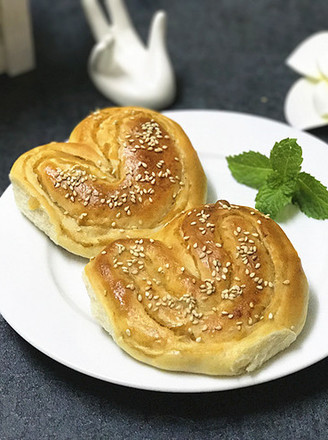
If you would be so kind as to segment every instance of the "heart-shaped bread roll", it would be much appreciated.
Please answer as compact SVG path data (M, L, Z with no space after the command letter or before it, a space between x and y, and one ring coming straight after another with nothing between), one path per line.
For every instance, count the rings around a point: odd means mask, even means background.
M205 201L206 193L206 179L198 157L188 138L180 126L170 119L156 112L136 107L102 109L93 113L85 119L73 130L68 143L52 143L35 148L22 155L13 165L10 175L17 204L23 213L56 243L73 253L87 257L95 255L111 240L121 237L147 236L164 225L182 211Z
M113 241L94 259L86 265L84 275L94 315L111 335L117 344L136 359L163 369L219 375L235 375L255 370L271 357L291 344L300 332L305 322L308 300L308 285L297 253L283 231L273 220L251 208L232 205L222 201L212 205L205 205L181 214L152 238L128 239Z

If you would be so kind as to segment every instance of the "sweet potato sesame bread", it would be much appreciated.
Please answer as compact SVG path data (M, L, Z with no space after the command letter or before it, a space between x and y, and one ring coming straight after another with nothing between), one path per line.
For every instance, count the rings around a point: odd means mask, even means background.
M219 375L237 375L255 370L273 356L290 345L301 331L306 320L308 297L308 284L297 253L280 227L270 218L251 208L233 205L220 201L215 204L202 206L182 213L152 238L124 239L113 241L94 259L85 267L84 278L91 300L93 314L110 334L118 345L136 359L163 369Z
M87 257L97 254L108 241L122 237L146 236L164 225L182 211L205 201L206 193L206 178L197 155L184 131L177 123L154 111L135 107L107 108L93 113L86 118L73 130L68 143L52 143L35 148L20 156L13 166L10 175L17 204L23 213L56 243L73 253Z

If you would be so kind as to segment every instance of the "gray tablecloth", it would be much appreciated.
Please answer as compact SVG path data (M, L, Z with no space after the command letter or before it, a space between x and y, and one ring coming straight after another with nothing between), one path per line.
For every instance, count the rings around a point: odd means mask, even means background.
M142 391L105 383L70 370L36 350L18 335L0 316L0 439L287 439L328 439L328 390L327 359L293 375L268 383L249 388L223 392L199 394L170 394ZM127 0L139 32L146 39L152 13L161 8L168 12L168 45L178 79L179 92L172 109L207 108L251 113L284 121L283 108L284 96L297 77L283 62L298 43L313 32L328 29L328 2L321 0ZM12 163L20 154L34 146L54 140L64 140L73 126L93 109L113 104L97 92L87 76L86 65L93 41L78 0L33 0L31 4L34 28L37 64L36 70L12 79L2 74L0 79L0 195L9 184L8 175ZM328 127L312 131L315 136L328 142ZM4 264L5 257L2 253L0 263Z

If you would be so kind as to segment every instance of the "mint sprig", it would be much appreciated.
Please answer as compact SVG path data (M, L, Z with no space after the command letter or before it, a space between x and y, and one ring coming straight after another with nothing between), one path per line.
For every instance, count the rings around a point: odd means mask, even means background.
M311 175L301 171L301 165L303 161L302 154L302 150L295 139L288 138L276 143L271 150L269 158L263 154L253 151L245 152L241 154L227 157L228 166L234 178L241 183L259 190L256 197L256 208L266 214L270 214L271 218L276 218L281 210L290 203L296 204L307 216L317 219L328 219L328 192L326 187Z

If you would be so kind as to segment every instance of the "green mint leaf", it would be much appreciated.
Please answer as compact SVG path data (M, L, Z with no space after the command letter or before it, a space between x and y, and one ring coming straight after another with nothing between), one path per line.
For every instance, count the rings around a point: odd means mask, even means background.
M270 158L271 164L273 169L279 173L284 181L296 178L301 169L301 164L303 160L302 155L302 149L297 143L296 139L290 139L288 138L276 143L272 149L270 154Z
M297 182L297 178L291 178L288 180L284 180L283 176L278 172L274 171L270 174L269 174L266 182L269 188L274 189L278 189L282 191L286 196L292 196L295 190Z
M262 154L254 151L250 151L234 156L228 156L227 160L229 168L234 178L239 182L248 186L258 189L265 183L266 179L272 170L269 158Z
M293 202L297 204L304 213L309 217L317 219L328 219L328 193L327 188L311 175L305 172L301 172L298 177L296 189L293 198Z
M275 188L270 187L268 184L264 184L259 190L255 200L256 200L255 208L257 209L265 214L270 214L271 218L275 218L281 209L291 202L292 196L285 193L285 189L283 185Z

